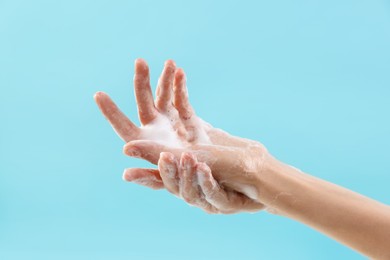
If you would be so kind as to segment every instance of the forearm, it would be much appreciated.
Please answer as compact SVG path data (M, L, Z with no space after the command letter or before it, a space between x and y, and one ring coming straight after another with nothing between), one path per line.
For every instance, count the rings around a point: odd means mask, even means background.
M308 175L301 172L270 157L265 163L264 168L259 175L259 201L265 204L270 211L294 219L310 226L322 232L344 244L368 256L379 259L390 259L390 207L336 185Z

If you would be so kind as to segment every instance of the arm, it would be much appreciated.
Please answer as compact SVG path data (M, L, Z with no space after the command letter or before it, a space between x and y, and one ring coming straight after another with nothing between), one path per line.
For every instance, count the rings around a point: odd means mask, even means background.
M259 200L266 205L270 210L274 212L296 220L305 224L366 255L376 259L390 259L390 207L336 185L308 175L296 169L277 161L270 157L267 161L264 169L261 173L258 183L259 190L262 191Z

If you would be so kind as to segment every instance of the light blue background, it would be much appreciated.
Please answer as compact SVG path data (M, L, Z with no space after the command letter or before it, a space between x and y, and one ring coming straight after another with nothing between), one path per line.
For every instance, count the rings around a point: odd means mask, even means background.
M363 259L360 255L317 232L291 220L266 213L225 216L207 215L163 191L154 191L121 181L123 168L148 165L122 155L122 143L96 108L92 98L95 91L102 90L110 93L124 111L133 119L137 118L132 88L133 62L136 57L144 57L151 65L152 83L156 83L165 59L172 58L187 71L191 100L199 115L214 125L234 134L262 141L275 156L312 174L331 181L388 204L390 200L390 119L390 1L368 0L332 1L111 1L41 1L0 0L0 259Z

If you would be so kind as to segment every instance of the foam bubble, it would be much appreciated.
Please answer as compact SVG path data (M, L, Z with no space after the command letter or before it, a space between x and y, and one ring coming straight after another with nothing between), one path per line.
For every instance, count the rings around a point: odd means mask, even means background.
M141 132L141 139L147 140L151 140L165 145L170 147L177 148L183 148L183 144L178 137L170 122L170 121L167 117L162 115L158 115L153 121L146 125L141 127L142 131Z
M146 125L140 127L142 129L140 138L144 140L149 140L157 142L173 148L183 148L186 146L183 142L178 136L177 132L174 130L172 125L174 125L178 123L168 115L159 114L154 120ZM184 126L186 129L186 140L192 143L197 144L211 144L207 131L212 127L201 119L195 116L193 116L188 122L184 122Z

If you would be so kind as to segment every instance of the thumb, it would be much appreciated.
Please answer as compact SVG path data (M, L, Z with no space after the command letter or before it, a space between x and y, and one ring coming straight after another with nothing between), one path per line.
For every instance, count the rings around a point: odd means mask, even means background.
M131 141L125 144L123 148L123 153L129 156L146 160L153 164L157 165L161 152L168 152L172 153L176 156L180 156L184 149L174 148L165 145L154 141L146 140L137 140L135 141Z
M161 152L170 152L177 158L179 158L183 152L188 152L192 153L197 157L198 161L206 163L213 170L223 170L235 168L234 166L240 161L242 152L236 148L232 147L227 147L215 145L195 145L184 148L173 148L157 142L148 140L137 140L135 141L131 141L126 144L123 149L124 154L129 156L143 159L157 165Z

